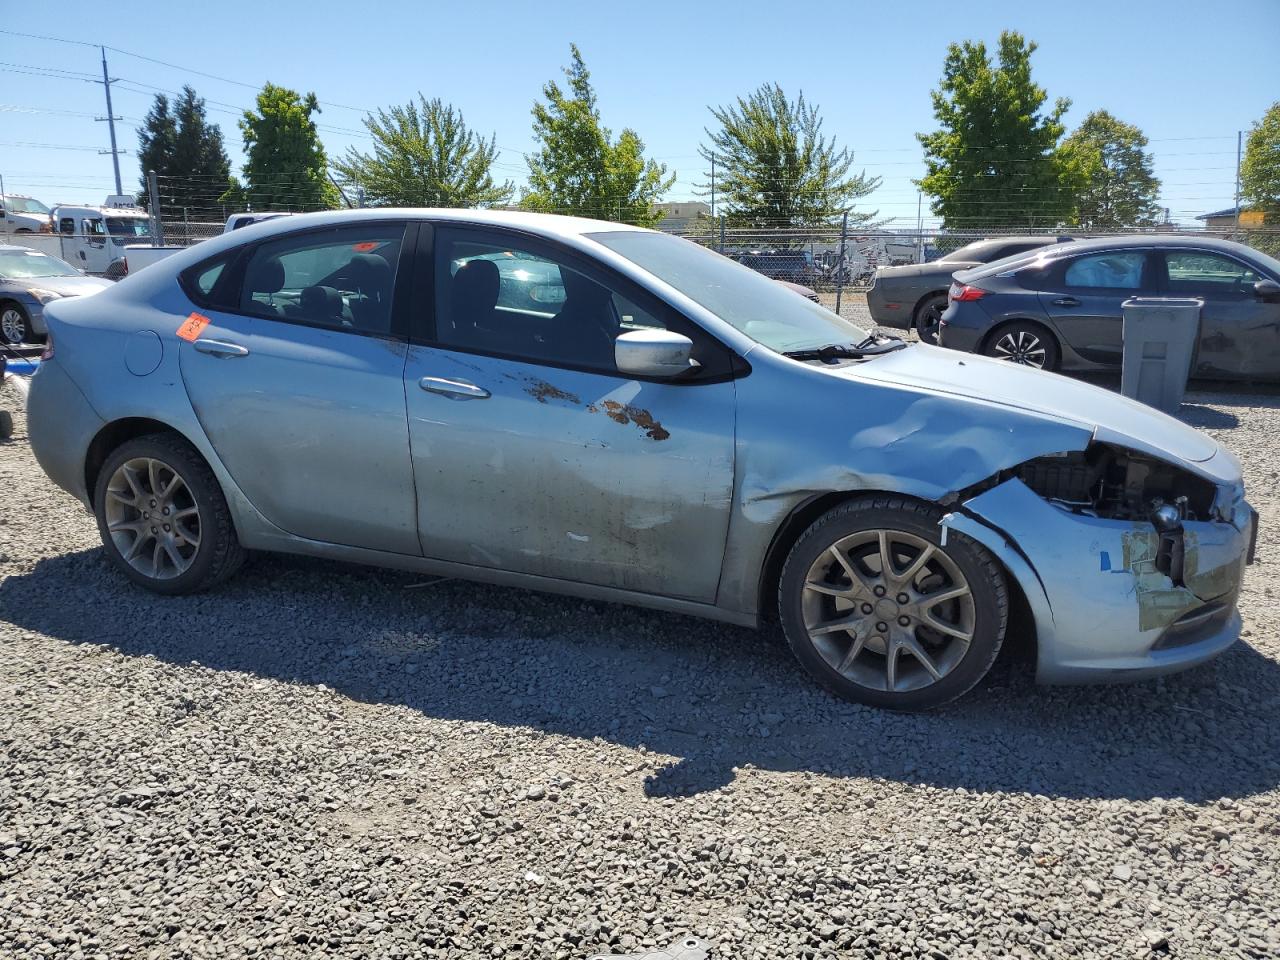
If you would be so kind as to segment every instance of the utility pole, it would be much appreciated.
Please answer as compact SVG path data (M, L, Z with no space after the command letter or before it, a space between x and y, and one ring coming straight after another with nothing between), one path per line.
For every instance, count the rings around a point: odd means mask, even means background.
M1240 203L1241 201L1240 190L1242 156L1243 132L1238 130L1237 143L1237 159L1235 179L1234 227L1237 238L1240 230Z
M110 153L112 157L116 195L123 195L119 163L119 154L125 152L117 149L117 143L114 122L123 119L114 115L111 97L111 84L116 80L109 78L104 46L100 48L102 55L103 84L105 92L107 115L103 117L96 117L95 121L104 121L108 122L111 147L110 151L99 151L99 154Z

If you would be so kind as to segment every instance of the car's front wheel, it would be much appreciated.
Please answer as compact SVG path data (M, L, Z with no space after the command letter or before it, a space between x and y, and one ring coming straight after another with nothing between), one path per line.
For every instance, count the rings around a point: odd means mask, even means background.
M1025 321L1015 321L998 328L989 336L982 351L985 355L1004 361L1051 371L1056 370L1059 364L1060 352L1057 342L1052 334L1039 324Z
M983 547L957 531L949 531L944 545L939 524L944 512L933 505L904 498L880 496L856 499L833 509L814 522L790 550L779 585L779 611L788 643L804 667L830 690L849 700L891 709L914 710L939 706L967 692L988 672L1001 647L1008 617L1008 595L1001 567Z
M187 441L175 435L161 433L131 439L112 452L100 470L93 498L100 534L109 559L133 582L161 594L184 594L207 589L232 575L244 561L245 551L239 543L223 493L207 463Z
M8 301L0 305L0 339L9 344L14 345L22 344L31 342L33 338L33 331L30 319L25 309L18 303Z
M947 307L948 299L946 294L934 294L923 300L917 308L914 319L914 325L920 342L937 345L939 328L941 318Z

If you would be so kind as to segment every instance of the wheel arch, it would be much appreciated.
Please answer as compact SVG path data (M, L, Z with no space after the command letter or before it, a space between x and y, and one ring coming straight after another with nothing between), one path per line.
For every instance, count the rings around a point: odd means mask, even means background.
M784 563L793 546L814 521L828 511L848 501L865 497L887 496L902 497L936 505L936 501L895 491L862 489L829 492L813 496L801 502L779 523L767 550L762 564L758 589L757 614L761 622L778 620L778 588ZM1010 655L1036 663L1040 639L1035 613L1018 574L1010 567L1004 556L979 541L979 545L990 553L1004 576L1009 598L1009 616L1005 641Z
M117 419L103 426L92 439L86 452L84 467L85 490L91 506L96 506L93 501L97 480L102 467L111 453L121 445L138 437L156 433L171 433L187 441L200 456L204 458L197 445L179 429L168 423L148 417L137 416Z
M1055 329L1042 319L1030 317L1010 317L1001 320L990 328L979 342L977 352L985 352L986 349L1000 332L1015 324L1027 324L1043 330L1046 335L1051 338L1058 351L1059 360L1061 360L1063 349L1063 340Z
M947 286L942 288L936 289L928 291L920 296L914 304L911 313L911 318L913 325L917 320L919 311L927 300L935 296L941 295L943 296L947 295L948 290Z

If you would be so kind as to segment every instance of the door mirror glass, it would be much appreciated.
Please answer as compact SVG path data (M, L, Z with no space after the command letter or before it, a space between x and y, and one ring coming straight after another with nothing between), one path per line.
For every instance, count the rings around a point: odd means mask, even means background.
M1255 294L1259 299L1268 301L1280 299L1280 284L1273 280L1267 279L1262 279L1254 283L1253 287Z
M691 339L679 333L659 328L651 328L621 333L615 340L615 363L619 373L637 376L660 377L677 377L687 373L697 365L691 358L693 344Z

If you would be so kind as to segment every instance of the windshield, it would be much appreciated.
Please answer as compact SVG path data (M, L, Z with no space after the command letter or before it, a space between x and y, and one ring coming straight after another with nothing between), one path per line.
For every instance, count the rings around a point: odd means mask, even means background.
M27 213L41 215L46 215L50 213L50 209L40 202L31 198L13 197L6 197L4 201L5 207L12 212L19 213Z
M147 219L142 217L106 217L106 224L107 230L112 236L139 237L149 237L149 224Z
M832 344L855 344L867 338L867 331L763 275L688 240L671 235L636 231L621 231L587 235L594 240L667 283L756 342L779 353L813 349Z
M0 251L0 278L9 279L79 276L79 272L69 264L61 260L36 251L11 251Z

